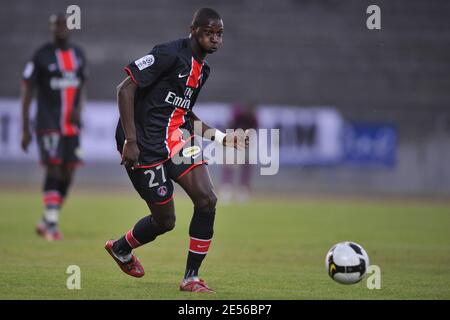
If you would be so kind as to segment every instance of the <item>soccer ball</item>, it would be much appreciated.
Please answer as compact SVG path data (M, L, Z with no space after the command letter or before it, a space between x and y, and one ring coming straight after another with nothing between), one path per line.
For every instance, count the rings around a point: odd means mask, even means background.
M365 250L359 245L353 242L341 242L333 246L328 252L326 256L325 263L326 268L329 275L332 279L339 283L346 284L353 284L361 281L364 276L369 265L369 258Z

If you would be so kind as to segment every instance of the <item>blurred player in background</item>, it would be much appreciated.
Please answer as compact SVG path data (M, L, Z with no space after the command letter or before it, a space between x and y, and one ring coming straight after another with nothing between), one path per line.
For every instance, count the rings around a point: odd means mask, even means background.
M64 14L50 15L49 24L54 41L45 44L38 49L27 64L23 73L22 89L21 94L23 131L21 144L23 149L26 153L32 138L30 127L29 111L34 92L37 91L37 113L35 125L36 138L41 162L45 169L45 177L43 189L44 213L36 228L39 235L48 240L59 240L63 237L58 227L59 213L70 187L76 166L80 164L79 145L80 122L85 79L86 61L83 51L78 47L69 42L69 31L66 24L66 18Z
M128 76L118 87L118 101L120 116L116 135L117 145L128 174L136 190L147 204L151 213L137 222L133 228L116 241L110 239L106 244L105 248L125 273L135 277L142 277L145 271L136 256L132 254L132 250L154 240L158 236L173 229L175 225L175 216L172 180L179 184L186 192L194 204L194 211L189 230L190 242L184 278L180 285L180 291L201 292L214 292L198 276L199 268L208 251L212 239L217 200L208 170L202 155L201 144L196 143L194 133L216 141L223 145L234 147L244 147L248 141L245 137L232 134L228 136L216 129L212 129L204 123L198 132L194 132L193 121L198 119L192 110L199 93L208 78L210 69L205 60L206 55L216 52L222 44L223 24L222 19L215 10L204 8L197 11L194 16L189 37L155 46L149 54L129 64L125 69Z
M237 201L242 202L248 201L251 189L251 166L249 163L249 155L250 149L245 149L245 163L237 165L235 164L223 164L222 180L222 184L220 188L220 199L225 203L231 202L234 197ZM236 104L233 109L232 118L227 128L236 129L241 129L245 130L250 129L257 129L258 123L255 110L255 106L252 104ZM235 179L237 174L237 182Z

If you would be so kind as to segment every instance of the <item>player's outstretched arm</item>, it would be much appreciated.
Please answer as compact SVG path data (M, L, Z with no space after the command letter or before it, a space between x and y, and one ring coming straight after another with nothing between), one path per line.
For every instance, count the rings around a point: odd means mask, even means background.
M233 133L226 134L222 132L217 128L213 128L209 126L198 118L192 111L191 113L192 117L192 121L201 121L202 125L201 132L195 132L195 134L200 135L204 138L215 141L227 147L233 147L236 149L244 149L248 147L249 142L249 138L247 134L248 133L242 134L242 132L237 131L231 132ZM196 128L196 126L193 127Z
M128 167L132 167L138 164L139 151L136 138L136 132L134 120L134 96L137 86L132 80L129 75L123 82L118 85L117 90L117 97L121 123L124 131L126 140L125 141L122 152L122 164Z
M201 128L201 132L194 132L195 134L211 140L212 135L211 132L213 132L214 128L212 128L205 123L206 122L201 121L195 113L191 111L191 115L192 125L194 128L195 129L198 127L194 126L194 124L195 121L201 122L202 126Z
M29 81L22 81L21 92L22 116L22 133L21 146L24 152L28 152L28 147L30 143L32 138L30 130L29 116L29 112L31 103L33 96L33 84Z

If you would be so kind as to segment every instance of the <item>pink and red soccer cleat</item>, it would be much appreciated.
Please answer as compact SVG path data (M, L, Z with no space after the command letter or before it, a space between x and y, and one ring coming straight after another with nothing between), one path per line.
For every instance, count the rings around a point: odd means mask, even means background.
M180 291L194 292L199 293L215 293L215 291L207 286L207 285L205 281L201 279L197 280L186 280L186 279L181 282L180 287Z
M139 278L145 275L144 270L138 258L134 255L131 256L131 260L128 262L123 262L114 254L113 249L114 240L108 240L105 245L106 250L116 262L118 264L122 271L131 276ZM204 280L201 279L197 280L186 280L186 279L181 282L180 287L180 291L202 293L215 293L215 291L208 287Z
M107 251L112 257L116 262L118 264L122 271L131 276L139 278L145 275L145 272L138 258L134 255L131 256L131 260L128 262L123 262L117 258L112 249L114 242L114 240L108 240L105 245L105 248Z
M63 237L62 234L57 227L51 227L47 224L42 221L37 224L36 229L37 234L41 236L48 241L55 241L62 240Z

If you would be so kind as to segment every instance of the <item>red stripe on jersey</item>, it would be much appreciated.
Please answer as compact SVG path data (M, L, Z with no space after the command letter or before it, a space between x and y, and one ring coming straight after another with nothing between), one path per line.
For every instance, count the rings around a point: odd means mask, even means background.
M61 54L64 71L74 71L74 66L75 62L73 61L73 57L71 53L69 52L72 50L64 50L60 51Z
M126 73L130 76L133 82L137 85L138 85L138 83L134 77L130 69L128 68L130 67L125 67L124 69Z
M193 88L198 88L200 77L203 64L198 63L194 58L192 58L191 69L189 76L187 80L186 86Z
M75 87L68 87L61 90L61 98L62 102L61 119L60 121L62 134L66 136L73 136L78 134L78 128L71 123L71 117L74 106L75 98L78 89ZM57 59L60 71L63 72L74 72L77 64L75 54L72 49L67 50L56 50Z
M129 230L126 234L126 236L125 237L128 243L132 248L136 248L140 246L141 244L137 241L133 235L132 230Z
M183 133L181 129L178 128L185 123L185 116L187 112L184 108L176 108L172 113L167 126L166 131L166 136L165 143L169 154L169 158L176 154L183 146L184 141L183 139Z
M189 252L190 251L196 253L203 254L207 254L209 247L211 243L212 239L207 240L199 239L191 237L190 240Z
M70 59L72 64L72 68L74 68L71 70L76 71L78 68L78 62L77 58L73 49L70 49L69 52Z
M67 136L71 136L76 135L78 131L76 127L71 123L71 117L77 88L73 87L68 87L70 88L65 89L63 93L65 95L64 100L65 98L65 108L63 109L64 113L63 115L64 131Z

